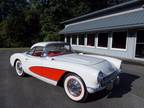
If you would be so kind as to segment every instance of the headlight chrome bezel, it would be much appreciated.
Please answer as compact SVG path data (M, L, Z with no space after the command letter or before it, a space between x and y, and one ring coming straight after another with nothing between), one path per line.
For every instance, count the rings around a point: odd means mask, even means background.
M104 73L100 71L97 78L98 83L101 84L103 80L104 76Z

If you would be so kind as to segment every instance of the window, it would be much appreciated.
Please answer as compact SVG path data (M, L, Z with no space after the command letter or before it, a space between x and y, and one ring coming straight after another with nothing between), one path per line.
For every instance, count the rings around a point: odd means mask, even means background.
M108 33L99 33L98 36L98 47L108 47Z
M41 47L35 47L35 49L33 53L32 52L32 56L39 56L39 57L43 55L44 54L44 50L43 49L45 48Z
M48 45L45 49L46 49L46 52L49 57L52 57L61 55L73 53L73 49L72 51L70 44L66 44L60 43L61 44L56 43L58 44L52 44Z
M94 46L95 44L95 34L87 34L87 45L90 46Z
M137 37L136 48L136 52L135 56L140 58L144 58L144 30L138 30L137 33Z
M74 35L72 37L72 43L73 45L77 45L77 37L78 36Z
M137 43L139 44L143 44L144 42L144 35L143 37L144 33L144 30L138 30L137 33Z
M126 44L127 32L114 32L112 38L112 48L122 49L126 49Z
M67 43L70 43L70 36L67 36Z
M28 51L27 52L28 55L32 55L35 50L35 47L33 48Z
M84 40L85 36L81 34L79 36L79 45L84 45Z

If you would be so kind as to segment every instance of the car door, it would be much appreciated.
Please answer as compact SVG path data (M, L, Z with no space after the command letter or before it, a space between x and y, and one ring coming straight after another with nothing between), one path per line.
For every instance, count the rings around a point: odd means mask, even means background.
M40 46L41 47L35 47L28 52L26 53L24 61L23 66L25 72L31 75L34 75L34 77L36 73L38 75L34 70L33 72L34 69L32 68L41 67L42 66L42 62L43 56L42 55L44 51L43 48L44 50L44 48Z
M24 64L25 69L23 70L26 70L27 73L41 80L51 84L56 85L57 83L58 82L54 79L58 76L56 76L57 74L55 76L55 72L58 73L62 71L52 69L51 67L51 63L52 59L46 56L45 55L45 51L43 47L36 47L35 49L27 53L26 56Z
M44 72L44 76L50 80L56 82L58 82L62 76L65 72L64 70L60 69L60 67L61 63L57 61L54 61L56 60L52 57L46 57L46 59L43 59L42 62Z

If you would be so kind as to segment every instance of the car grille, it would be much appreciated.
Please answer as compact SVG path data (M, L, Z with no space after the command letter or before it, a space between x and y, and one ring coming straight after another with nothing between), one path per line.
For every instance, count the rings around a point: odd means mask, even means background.
M111 81L115 80L118 75L118 73L117 72L113 72L113 73L103 78L102 83L101 81L101 86L105 86L110 83L111 83Z

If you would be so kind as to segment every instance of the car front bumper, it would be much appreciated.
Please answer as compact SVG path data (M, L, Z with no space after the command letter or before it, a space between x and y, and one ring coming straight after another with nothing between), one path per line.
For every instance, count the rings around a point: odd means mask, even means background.
M110 90L110 87L112 89L114 85L118 85L120 81L119 74L120 73L116 72L104 78L104 80L100 83L96 85L96 88L87 87L87 91L90 93L92 93L100 91L104 89L105 89L105 88ZM115 74L116 73L118 74Z

